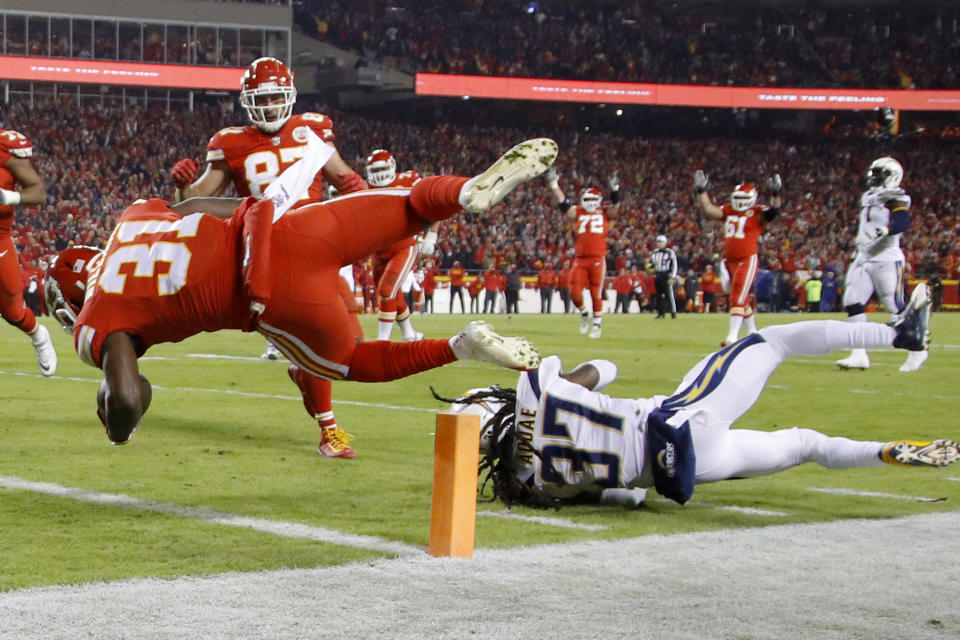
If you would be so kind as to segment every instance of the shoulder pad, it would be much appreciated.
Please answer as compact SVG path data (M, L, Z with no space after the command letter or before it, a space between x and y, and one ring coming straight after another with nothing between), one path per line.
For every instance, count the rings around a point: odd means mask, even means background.
M24 159L32 157L33 153L32 143L22 134L16 131L10 130L0 130L0 151L4 151L14 157Z
M334 126L332 120L324 114L313 112L305 112L298 117L306 124L311 127L318 136L325 142L331 143L335 138L334 131Z

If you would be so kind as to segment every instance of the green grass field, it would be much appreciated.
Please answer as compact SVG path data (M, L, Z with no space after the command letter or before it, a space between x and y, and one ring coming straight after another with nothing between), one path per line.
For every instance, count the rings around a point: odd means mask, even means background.
M386 552L229 526L194 516L209 510L360 535L426 547L431 493L434 412L445 408L430 396L429 385L446 395L493 383L514 386L516 374L478 363L463 362L385 385L334 384L337 421L355 436L356 461L323 459L316 454L317 427L302 409L298 391L286 376L286 362L259 361L264 343L258 336L235 333L208 334L150 350L140 368L155 386L153 404L131 444L111 447L94 412L99 372L81 363L72 349L72 340L47 320L61 357L56 377L40 377L29 342L10 326L0 330L0 553L0 590L146 576L171 576L338 564L382 557ZM478 517L477 546L491 548L529 544L861 518L882 518L957 509L960 493L957 470L930 471L895 468L831 471L809 465L773 477L701 486L687 507L655 499L639 510L578 506L555 512L513 511L599 527L589 531L531 521ZM803 426L853 438L885 440L901 437L960 437L956 422L960 404L953 377L960 359L960 315L938 314L933 321L934 342L928 362L917 374L898 373L906 353L889 351L872 353L874 366L867 372L837 370L833 357L793 359L775 373L764 395L738 426L763 429ZM577 333L577 316L489 316L500 333L527 335L547 354L559 354L568 366L602 356L620 365L620 378L606 390L613 395L642 396L671 392L689 367L715 347L726 331L726 316L682 316L673 322L646 315L606 316L602 340L589 340ZM121 495L163 505L159 508L133 508L58 495L59 487ZM414 316L416 327L433 337L453 334L469 316ZM811 487L944 499L923 501L876 496L825 494ZM815 317L785 314L760 316L760 326ZM373 317L362 317L367 336L375 333ZM480 511L504 511L499 504L480 504ZM58 486L54 492L35 491L40 482Z

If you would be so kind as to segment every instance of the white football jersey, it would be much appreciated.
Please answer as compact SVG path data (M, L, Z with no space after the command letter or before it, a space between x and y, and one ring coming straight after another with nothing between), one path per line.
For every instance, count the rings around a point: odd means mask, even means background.
M877 229L882 226L889 227L891 221L890 212L885 203L892 195L905 202L910 206L910 197L900 188L873 187L862 193L858 232L855 240L860 260L876 261L904 261L904 255L900 247L900 234L891 234L874 241Z
M623 399L590 390L561 378L562 364L558 356L551 356L543 360L538 370L522 373L518 379L516 423L519 435L519 454L522 465L517 474L520 479L545 489L549 494L559 498L567 498L585 491L598 492L606 488L630 486L639 479L646 458L645 435L647 415L659 404L655 399ZM540 452L540 458L533 452L533 448Z

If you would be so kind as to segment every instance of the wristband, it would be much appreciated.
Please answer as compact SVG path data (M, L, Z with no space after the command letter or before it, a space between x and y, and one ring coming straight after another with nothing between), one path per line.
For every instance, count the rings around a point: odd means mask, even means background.
M567 198L557 204L557 206L560 211L565 212L572 206L573 206L573 202L568 198Z
M610 195L610 199L613 204L616 204L620 202L622 198L621 193L618 188L618 190L613 190Z
M19 204L21 200L21 194L17 191L14 190L0 189L0 192L2 192L3 198L3 204L6 206L14 206Z
M600 391L616 379L618 370L616 365L612 362L608 360L596 359L583 363L593 366L598 372L599 376L599 380L592 390L596 391Z

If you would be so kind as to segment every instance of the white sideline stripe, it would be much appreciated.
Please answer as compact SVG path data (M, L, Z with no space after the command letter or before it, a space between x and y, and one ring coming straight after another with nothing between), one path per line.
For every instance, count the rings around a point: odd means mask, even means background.
M948 480L953 481L960 481L960 477L949 477Z
M200 392L224 394L245 397L267 399L275 399L301 402L302 398L278 394L269 394L223 389L172 387L168 387L160 385L152 385L154 390L159 390L177 392ZM344 400L332 400L334 404L408 411L423 412L435 414L445 410L420 407L405 406ZM39 374L31 374L20 372L10 372L0 370L0 375L7 375L41 379L74 381L100 384L100 379L63 376L54 376L46 377Z
M504 512L490 511L477 511L478 516L490 517L529 522L549 526L588 531L594 532L608 530L610 527L603 525L594 525L582 523L577 523L571 520L563 518L555 518L539 516L529 516L513 513L509 511Z
M266 360L258 356L237 356L218 354L210 354L192 353L185 356L189 358L206 359L220 359L242 361L265 362L272 362L268 359ZM283 361L287 362L287 358L283 357Z
M222 512L204 507L192 507L178 504L139 499L120 494L112 494L73 488L51 483L29 481L18 477L0 476L0 487L37 493L123 508L141 510L194 519L221 525L245 528L288 538L305 539L408 557L423 556L425 550L416 546L372 536L345 533L330 529L293 522L277 521Z
M922 502L938 502L947 500L943 497L938 498L919 496L913 496L898 494L893 494L880 492L862 491L838 488L828 488L808 487L808 491L845 496L857 496L883 498Z
M712 503L700 502L687 502L685 506L705 508L741 513L752 515L775 517L785 517L791 515L790 513L731 505L720 505ZM666 498L655 498L654 502L666 504L677 504L673 501Z

